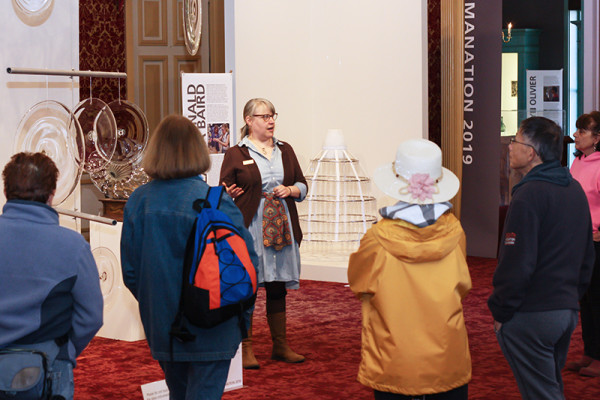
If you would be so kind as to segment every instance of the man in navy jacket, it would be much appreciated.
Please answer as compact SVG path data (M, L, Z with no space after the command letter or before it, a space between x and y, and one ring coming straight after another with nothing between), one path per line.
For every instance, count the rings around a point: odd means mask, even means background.
M509 148L510 167L525 176L512 190L513 195L506 219L500 249L498 265L493 278L494 290L487 303L494 317L497 339L517 381L523 399L564 399L561 371L565 363L571 335L577 323L578 302L590 281L594 258L591 218L586 197L580 185L560 163L562 135L560 128L551 120L541 117L532 117L523 121Z

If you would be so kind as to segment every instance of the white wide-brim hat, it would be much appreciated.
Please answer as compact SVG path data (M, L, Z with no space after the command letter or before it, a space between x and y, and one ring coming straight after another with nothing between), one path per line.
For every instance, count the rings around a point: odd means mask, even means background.
M379 166L374 173L373 180L377 187L387 195L407 203L416 204L428 204L444 202L452 199L459 190L460 182L456 175L442 166L442 153L440 148L433 142L423 139L410 139L401 143L398 147L395 161ZM415 195L414 187L411 183L411 178L417 176L422 178L425 173L430 179L428 187L433 192L424 199Z

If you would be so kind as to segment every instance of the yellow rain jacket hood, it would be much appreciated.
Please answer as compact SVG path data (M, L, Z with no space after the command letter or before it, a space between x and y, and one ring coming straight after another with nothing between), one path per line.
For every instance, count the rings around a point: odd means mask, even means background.
M465 235L460 223L452 213L445 213L434 224L421 228L401 220L384 218L366 232L357 251L349 259L348 276L351 289L362 301L362 357L357 380L367 386L380 391L416 395L445 392L468 383L471 378L471 362L466 328L462 311L462 300L472 286L466 260Z

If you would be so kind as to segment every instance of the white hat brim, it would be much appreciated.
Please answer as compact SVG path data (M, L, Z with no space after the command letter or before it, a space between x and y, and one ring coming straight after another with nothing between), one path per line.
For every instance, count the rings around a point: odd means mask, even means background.
M451 200L457 193L460 186L460 182L456 175L446 168L442 167L443 172L442 177L437 183L438 193L432 195L433 199L428 199L424 201L420 201L412 197L411 193L405 194L400 193L402 189L407 186L407 182L395 176L392 162L381 166L376 169L373 176L373 181L378 188L387 195L398 200L408 203L415 204L426 204L439 203Z

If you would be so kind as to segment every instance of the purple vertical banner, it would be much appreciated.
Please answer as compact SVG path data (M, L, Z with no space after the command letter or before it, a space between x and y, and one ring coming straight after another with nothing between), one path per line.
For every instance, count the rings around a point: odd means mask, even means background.
M495 258L497 254L500 194L500 167L501 63L502 39L501 35L502 13L502 1L476 0L465 0L465 11L464 98L463 155L461 220L467 239L467 254L473 256Z

